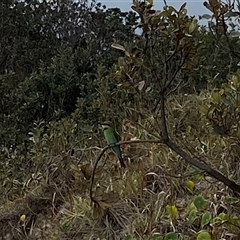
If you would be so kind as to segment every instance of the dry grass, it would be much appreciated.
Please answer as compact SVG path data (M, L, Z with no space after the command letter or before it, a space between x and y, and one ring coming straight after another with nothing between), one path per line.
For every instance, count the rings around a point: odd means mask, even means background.
M42 140L36 145L35 154L36 173L25 181L23 193L11 202L7 201L1 206L0 221L0 239L7 239L115 239L123 239L127 236L131 236L137 239L161 239L167 233L172 231L179 233L179 239L196 239L196 233L203 229L208 230L212 235L212 239L239 239L240 229L240 222L238 218L240 203L230 195L228 189L220 183L202 174L197 170L187 164L174 153L162 144L141 143L123 146L123 151L127 161L127 168L123 170L119 168L116 158L109 152L105 154L98 167L96 172L93 192L96 202L92 203L89 197L90 182L93 164L101 150L101 145L91 145L97 147L79 148L72 157L67 151L63 154L57 151L62 138L67 136L61 136L44 150L39 151L41 144L46 147L46 141ZM238 180L238 164L231 158L233 154L226 149L232 139L219 137L210 131L210 127L196 110L202 100L192 96L183 96L184 100L171 99L168 104L168 121L171 136L185 149L199 157L203 158L217 169L233 179ZM141 121L139 125L135 125L126 119L123 123L123 139L155 138L155 134L151 134L155 128L152 116ZM188 220L188 209L194 198L199 195L203 195L208 202L208 206L204 211L199 211L196 219L191 225ZM213 218L222 213L226 214L233 220L225 224L201 226L201 214L206 210L210 211ZM170 216L166 209L167 205L176 206L178 211L177 216ZM191 193L185 184L189 179L195 183L195 189ZM20 219L23 214L27 216L25 220ZM233 163L236 171L232 171Z

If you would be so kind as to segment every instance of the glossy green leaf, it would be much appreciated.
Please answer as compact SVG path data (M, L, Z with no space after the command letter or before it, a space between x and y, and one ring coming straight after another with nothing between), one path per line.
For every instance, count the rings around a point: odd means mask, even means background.
M194 204L198 210L200 209L204 209L207 203L207 202L202 195L198 195L200 196L195 197L194 202L193 200Z
M170 232L166 234L164 240L178 240L178 234L177 234L173 232Z
M212 218L211 213L208 211L206 212L202 215L201 224L201 226L204 227L205 225L209 224Z
M197 237L197 240L211 240L211 234L210 236L209 232L205 231L203 231L199 233Z
M194 222L197 217L197 210L196 209L192 209L189 214L188 217L188 219L191 225L193 222Z

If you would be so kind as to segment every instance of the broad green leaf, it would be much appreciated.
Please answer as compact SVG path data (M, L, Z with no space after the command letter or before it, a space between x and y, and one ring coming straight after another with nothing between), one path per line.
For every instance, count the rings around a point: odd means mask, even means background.
M211 236L207 231L203 231L199 233L196 240L211 240Z
M153 234L150 239L151 240L164 240L164 236L163 236L159 233L153 233Z
M212 218L211 213L208 211L206 212L202 215L201 224L201 226L204 227L205 225L209 224Z
M224 213L220 213L218 216L221 220L226 221L229 219L228 215Z
M21 214L20 221L23 222L26 220L26 215L24 213L22 216Z
M187 212L189 215L192 210L196 210L197 212L197 209L193 202L188 206L187 210L188 208Z
M239 75L235 74L233 76L232 74L231 81L231 85L236 89L238 89L240 84L240 80Z
M151 4L152 6L153 4L153 0L147 0L147 2Z
M215 102L220 103L221 101L221 95L219 91L214 92L212 93L212 97Z
M178 11L172 6L168 6L168 9L169 13L173 14L171 13L177 13Z
M205 115L207 115L209 110L208 111L208 107L205 105L201 105L200 108L200 112L204 114Z
M187 72L194 68L198 67L198 62L197 58L191 57L193 58L187 59L187 60L185 64L183 65L182 69L186 72ZM184 35L187 36L187 34ZM190 34L189 36L191 36Z
M199 15L199 19L203 19L201 18L207 19L211 19L212 17L212 16L208 14L204 14L200 16Z
M200 196L195 197L194 202L193 200L194 204L198 210L200 209L204 209L207 203L207 202L202 195L198 195Z
M222 88L219 92L221 96L225 94L225 90Z
M186 186L189 192L192 193L193 193L195 186L194 182L190 180L189 179L186 183Z
M230 34L231 37L240 37L240 31L231 31Z
M226 17L235 17L240 16L240 12L228 12L223 16Z
M173 232L170 232L166 234L164 240L178 240L178 235L177 234Z
M185 8L187 4L186 1L180 8L179 12L180 12L185 9Z
M176 206L174 205L171 206L169 205L166 206L166 210L168 214L169 215L171 215L169 216L175 218L177 215L178 214L178 210Z
M188 15L187 14L187 9L185 8L183 8L181 12L182 16Z
M189 214L188 217L190 224L192 224L195 220L197 217L197 210L196 209L192 209Z
M204 5L205 7L212 12L214 12L214 7L213 9L212 4L210 4L206 1L205 0ZM216 0L212 0L212 2L214 1Z
M189 33L192 34L198 27L199 26L196 19L195 19L190 23L189 28Z

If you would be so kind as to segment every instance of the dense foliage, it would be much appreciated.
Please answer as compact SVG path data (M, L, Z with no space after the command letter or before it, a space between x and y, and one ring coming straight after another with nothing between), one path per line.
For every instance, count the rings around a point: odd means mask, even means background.
M239 99L240 81L239 67L240 57L239 24L240 6L215 0L204 2L208 13L200 17L209 21L207 26L200 26L201 21L188 15L185 4L178 10L169 5L160 11L153 9L152 1L133 1L132 12L123 12L117 8L110 9L96 2L64 0L58 1L19 1L9 0L0 2L0 75L0 157L1 187L0 238L8 236L12 239L88 239L92 237L102 239L222 239L229 235L239 236L240 223L238 206L240 202L221 181L215 181L194 166L183 162L181 156L160 141L163 134L160 118L166 117L168 134L180 147L197 159L210 165L235 182L240 182L239 152L240 136L239 119L240 103ZM128 165L127 170L119 171L115 157L110 150L99 164L96 160L105 144L99 125L105 119L112 120L122 135L122 140L150 140L121 146ZM163 95L165 104L161 113Z

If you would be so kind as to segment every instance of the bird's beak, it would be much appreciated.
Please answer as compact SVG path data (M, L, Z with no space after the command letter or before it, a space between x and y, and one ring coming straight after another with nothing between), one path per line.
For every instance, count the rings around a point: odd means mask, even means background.
M107 125L103 124L102 125L102 130L105 130L109 127Z

